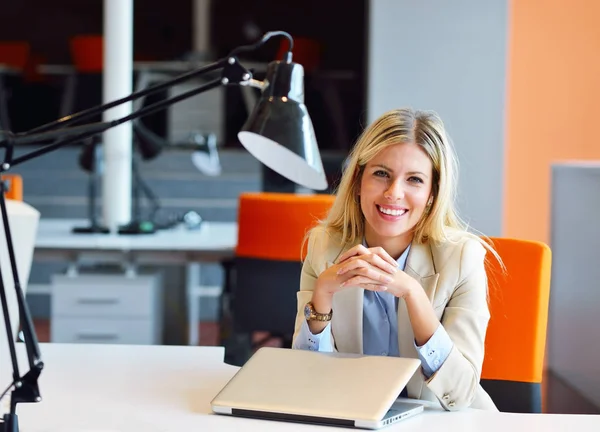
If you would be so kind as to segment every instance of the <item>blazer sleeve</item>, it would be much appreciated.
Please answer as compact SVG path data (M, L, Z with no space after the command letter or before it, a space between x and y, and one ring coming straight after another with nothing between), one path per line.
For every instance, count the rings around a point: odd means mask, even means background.
M297 313L295 323L295 328L292 342L292 346L297 346L296 340L301 334L302 325L305 320L304 315L304 307L311 299L318 276L316 269L321 260L325 260L325 242L327 234L320 228L316 228L312 230L308 240L307 254L302 267L300 279L300 288L297 294ZM329 346L336 352L335 344L332 332L330 330L330 342Z
M468 407L472 404L478 390L484 356L484 346L486 333L490 315L487 299L487 293L488 285L484 258L487 250L476 240L468 240L463 245L460 257L460 271L456 286L444 310L441 322L454 344L445 362L432 376L425 380L425 384L436 396L445 410L457 410Z

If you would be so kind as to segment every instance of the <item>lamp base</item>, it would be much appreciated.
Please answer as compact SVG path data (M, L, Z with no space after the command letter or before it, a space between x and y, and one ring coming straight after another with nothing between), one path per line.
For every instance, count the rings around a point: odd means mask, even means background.
M4 414L3 418L3 422L0 422L0 432L19 432L18 421L17 415L15 414Z
M128 224L120 227L118 230L118 234L129 235L148 234L152 234L156 232L156 228L155 224L149 221L133 221Z
M72 230L73 233L82 233L80 234L88 233L86 234L95 233L107 234L111 231L107 228L99 225L92 225L88 227L74 227Z

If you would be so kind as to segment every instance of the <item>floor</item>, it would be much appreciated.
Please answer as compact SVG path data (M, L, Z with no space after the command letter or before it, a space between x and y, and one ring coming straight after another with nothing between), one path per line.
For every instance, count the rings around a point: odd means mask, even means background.
M542 389L543 399L543 412L548 413L583 414L600 414L600 407L595 406L585 399L576 391L550 372L546 372L543 379ZM200 336L200 345L205 346L213 346L217 344L219 332L219 327L217 323L207 322L199 324ZM48 320L34 320L34 325L40 342L48 342L50 338L50 330ZM278 342L275 340L270 340L267 344L276 346ZM256 341L262 339L265 335L255 334Z

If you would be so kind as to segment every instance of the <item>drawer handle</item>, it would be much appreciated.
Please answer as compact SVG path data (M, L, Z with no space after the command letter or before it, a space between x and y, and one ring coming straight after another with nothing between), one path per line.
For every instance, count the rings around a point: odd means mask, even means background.
M80 333L76 335L76 339L78 340L99 341L107 341L119 339L117 334L113 334L91 333Z
M93 299L95 298L81 298L77 300L78 305L79 304L86 305L111 305L119 303L119 299L115 298L109 298L105 299L99 298Z

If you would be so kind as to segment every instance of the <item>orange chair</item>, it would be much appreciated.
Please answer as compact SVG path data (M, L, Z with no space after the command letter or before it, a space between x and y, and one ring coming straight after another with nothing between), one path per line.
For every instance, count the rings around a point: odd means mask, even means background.
M0 41L0 63L2 63L18 70L23 70L26 66L31 51L30 44L24 41Z
M491 315L485 343L485 355L482 372L481 383L492 398L500 411L511 412L541 412L541 386L544 364L551 272L551 249L544 243L506 238L491 238L493 245L503 261L506 268L506 274L502 271L499 265L492 256L488 260L489 300Z
M23 199L23 187L22 176L15 174L4 174L0 177L0 181L6 182L7 191L5 197L7 199L22 201Z
M225 342L227 361L234 364L242 364L248 357L254 347L246 345L238 357L232 351L236 350L231 343L232 340L243 340L248 345L252 332L265 332L283 339L285 346L291 346L297 307L296 296L299 286L302 261L306 252L306 247L302 248L305 235L309 229L317 224L318 220L325 217L334 200L334 196L324 194L308 195L260 192L262 193L243 193L239 199L238 222L238 241L235 257L230 267L225 289L228 300L232 323L228 326L233 335L229 335L229 343Z

